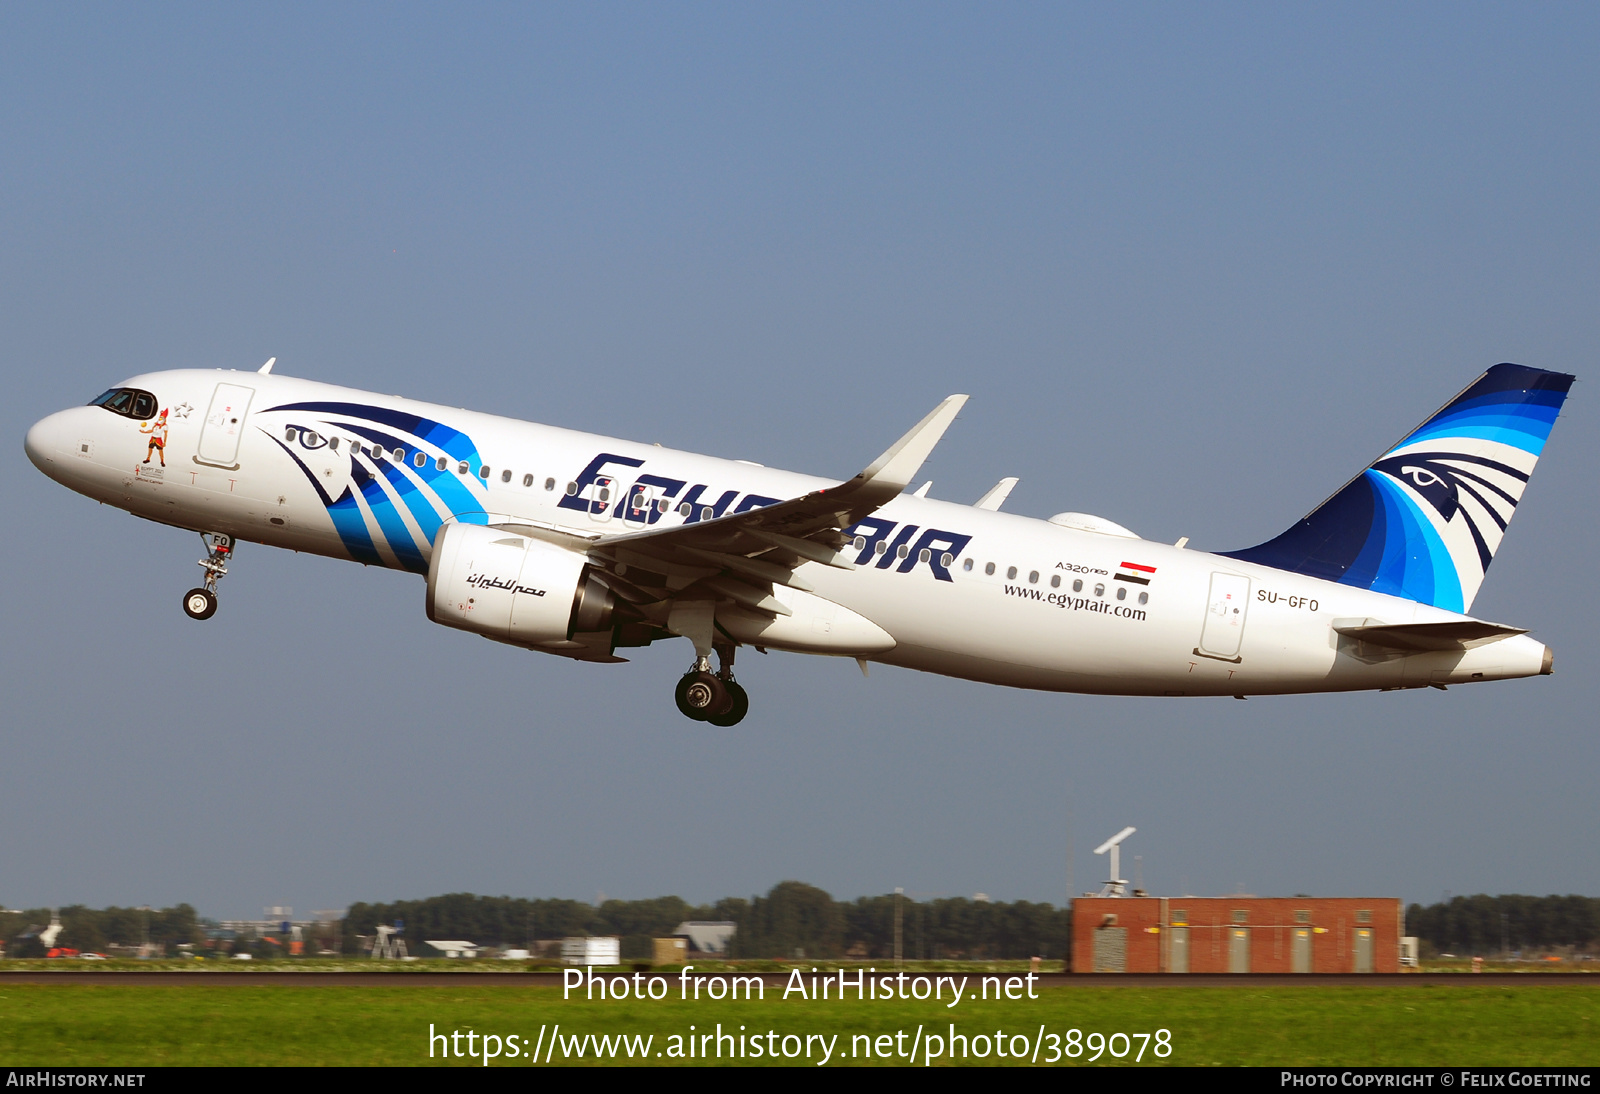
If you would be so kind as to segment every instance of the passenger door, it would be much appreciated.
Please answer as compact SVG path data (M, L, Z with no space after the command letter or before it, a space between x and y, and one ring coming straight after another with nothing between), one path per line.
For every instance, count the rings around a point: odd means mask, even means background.
M1199 646L1193 651L1200 655L1237 663L1242 659L1239 654L1247 612L1250 579L1240 575L1219 572L1212 575L1206 613Z
M214 392L209 409L203 423L194 462L231 470L239 469L238 454L248 410L254 393L253 389L227 383L219 383Z

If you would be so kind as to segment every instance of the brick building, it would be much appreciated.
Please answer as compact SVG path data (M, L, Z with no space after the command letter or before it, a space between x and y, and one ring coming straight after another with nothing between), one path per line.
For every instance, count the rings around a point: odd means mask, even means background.
M1264 898L1237 896L1214 898L1183 897L1081 898L1072 903L1072 972L1187 973L1398 973L1403 911L1399 898Z

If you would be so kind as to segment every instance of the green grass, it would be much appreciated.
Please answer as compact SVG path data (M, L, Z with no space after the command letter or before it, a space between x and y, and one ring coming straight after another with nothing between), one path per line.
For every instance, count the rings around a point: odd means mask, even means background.
M0 1064L18 1066L480 1064L476 1061L428 1059L428 1026L538 1039L540 1028L561 1024L563 1034L655 1034L649 1064L681 1062L654 1057L670 1034L746 1025L747 1033L839 1034L834 1063L866 1063L849 1059L851 1035L905 1032L907 1046L917 1025L945 1034L953 1020L959 1033L1049 1033L1171 1030L1173 1053L1163 1062L1147 1051L1143 1062L1195 1065L1592 1065L1600 1061L1600 986L1311 986L1155 988L1045 988L1036 1001L965 1002L952 1010L930 1002L783 1002L771 987L764 1002L563 1002L560 988L468 983L443 987L62 984L0 984ZM530 1066L524 1057L493 1066ZM871 1061L905 1066L905 1059Z

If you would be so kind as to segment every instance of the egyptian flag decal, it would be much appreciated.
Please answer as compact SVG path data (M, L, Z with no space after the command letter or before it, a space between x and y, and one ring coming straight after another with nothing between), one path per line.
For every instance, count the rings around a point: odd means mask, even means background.
M1115 576L1116 580L1148 585L1157 568L1125 561L1120 563L1118 571Z

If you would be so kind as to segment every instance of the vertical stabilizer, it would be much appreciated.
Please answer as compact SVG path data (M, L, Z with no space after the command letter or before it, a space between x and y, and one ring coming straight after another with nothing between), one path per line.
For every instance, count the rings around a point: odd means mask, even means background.
M1300 522L1270 541L1248 549L1225 553L1228 557L1391 594L1461 613L1469 610L1575 377L1511 364L1497 364Z

